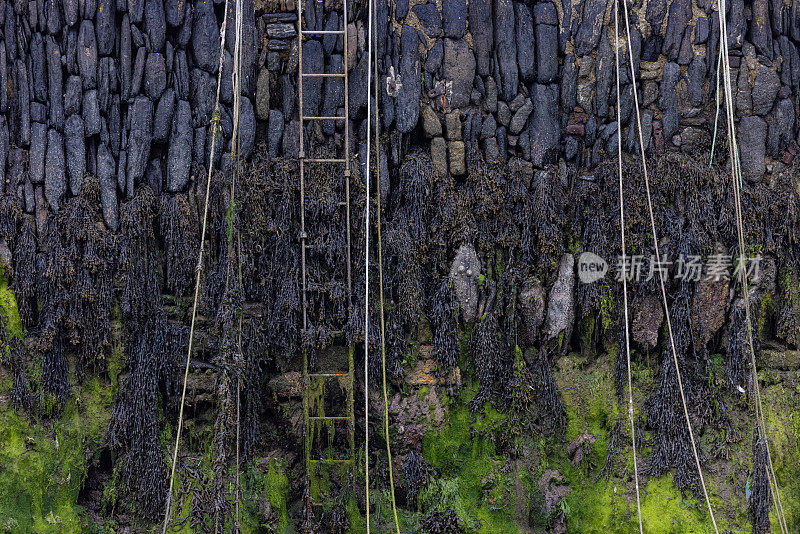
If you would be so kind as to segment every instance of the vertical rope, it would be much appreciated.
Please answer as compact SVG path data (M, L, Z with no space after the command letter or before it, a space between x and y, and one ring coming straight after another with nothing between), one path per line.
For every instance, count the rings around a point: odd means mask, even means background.
M366 513L366 532L370 534L370 507L369 484L369 404L368 400L369 382L369 371L368 367L369 355L369 243L370 221L370 142L371 102L370 91L372 70L369 65L372 60L373 38L373 0L368 0L368 4L367 88L367 114L366 137L366 166L365 173L366 193L365 216L365 284L364 351L364 405L365 413L364 417L365 423L365 491Z
M714 529L715 533L719 534L702 471L696 445L684 392L671 323L665 287L664 273L660 270L659 275L660 287L665 314L668 333L685 419L690 438L693 453L701 484ZM633 55L629 37L627 43L629 62L634 100L634 108L636 113L638 136L641 153L641 160L652 236L656 260L661 265L661 258L651 198L649 179L645 154L645 146L643 138L635 72L632 59ZM627 3L623 0L626 35L630 36L630 27Z
M643 534L643 527L638 476L638 471L632 390L631 365L629 334L628 296L627 285L627 277L624 273L622 277L623 285L624 325L627 372L628 400L628 413L630 424L637 508L640 534ZM622 150L621 96L620 86L619 39L619 0L615 4L615 34L616 38L615 51L617 110L618 164L620 216L621 245L623 261L627 258L625 232L625 221L623 183Z
M377 244L378 260L380 321L381 325L380 336L382 367L382 386L384 405L384 430L388 462L392 508L396 534L400 534L393 479L393 467L389 431L388 396L387 392L386 369L385 323L384 310L383 278L382 263L381 210L380 145L380 122L378 108L380 85L378 81L378 65L377 58L374 64L375 84L375 138L377 201Z
M221 32L220 56L214 112L211 122L212 137L210 151L201 235L200 247L196 272L195 288L186 361L185 365L178 424L172 462L169 487L166 498L165 513L162 534L166 534L171 514L171 505L178 450L181 434L189 368L191 356L202 270L202 262L207 224L211 182L216 142L219 130L219 104L223 62L228 5L228 0L225 1L225 12Z
M724 78L729 144L731 159L732 180L734 188L735 208L739 254L739 277L742 288L745 311L746 325L753 377L753 385L756 401L756 413L759 438L764 440L767 452L768 466L767 476L770 482L771 495L780 527L782 533L789 534L783 509L778 485L770 450L763 413L763 408L757 371L752 329L752 322L749 301L749 292L744 251L744 235L741 202L741 192L742 178L738 147L738 143L735 136L735 131L732 89L730 75L730 65L728 53L729 47L727 37L727 22L724 10L721 5L718 14L720 25L720 45L724 67Z

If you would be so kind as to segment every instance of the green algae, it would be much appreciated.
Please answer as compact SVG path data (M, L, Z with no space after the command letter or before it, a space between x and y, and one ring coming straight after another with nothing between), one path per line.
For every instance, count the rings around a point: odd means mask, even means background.
M9 287L9 281L5 273L2 265L0 265L0 320L4 321L6 336L21 339L24 337L24 329L22 325L15 296L13 292Z

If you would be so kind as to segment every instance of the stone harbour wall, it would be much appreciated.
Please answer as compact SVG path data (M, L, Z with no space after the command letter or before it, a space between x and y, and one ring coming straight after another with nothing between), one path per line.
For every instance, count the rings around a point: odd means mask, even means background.
M219 0L6 0L0 11L0 164L6 178L2 193L16 197L29 215L58 210L65 196L79 195L85 174L98 177L106 226L117 230L119 203L131 197L138 183L149 183L157 194L182 192L191 185L197 166L207 166L224 4ZM391 140L390 160L395 166L414 145L429 151L438 170L460 176L466 172L466 153L477 148L490 161L520 156L539 168L560 160L585 168L616 152L616 106L612 1L541 2L441 0L430 2L377 0L376 9L381 121ZM712 139L719 33L718 16L711 0L653 0L631 7L633 62L640 92L644 138L651 151L708 152ZM778 162L790 165L798 149L796 120L800 67L800 6L780 0L731 1L726 3L735 104L745 177L758 181ZM256 144L273 157L297 158L298 144L296 3L292 0L257 2L243 0L243 80L241 156L248 157ZM302 47L305 72L350 72L349 107L354 154L364 140L367 78L365 5L350 4L351 21L347 23L349 54L345 59L342 36L328 35L307 39ZM343 115L344 87L341 78L318 78L305 81L303 91L305 115ZM223 149L217 152L216 165L230 155L235 4L230 3L220 99ZM307 1L304 9L305 27L314 30L342 29L341 3ZM623 141L626 152L636 152L632 89L625 47L621 72ZM323 148L341 152L344 138L340 122L307 123L308 150Z

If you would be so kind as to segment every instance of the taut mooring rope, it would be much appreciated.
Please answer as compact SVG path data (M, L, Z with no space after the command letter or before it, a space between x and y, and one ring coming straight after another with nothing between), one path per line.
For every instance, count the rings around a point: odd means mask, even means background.
M176 469L178 449L182 427L185 399L192 348L202 270L202 262L207 224L211 181L213 170L215 146L219 130L220 113L219 105L223 63L228 6L228 0L226 0L223 21L220 33L220 57L214 111L211 122L212 135L209 160L201 235L200 247L196 269L196 278L187 354L183 382L180 407L178 424L172 462L169 487L166 499L165 513L162 534L166 534L170 519L172 494Z
M624 323L628 394L628 414L630 422L637 509L640 534L643 534L643 527L638 476L638 471L636 447L636 437L634 421L634 413L632 391L631 364L629 334L628 298L627 285L627 277L624 273L622 277L623 288ZM622 154L621 102L619 55L619 0L615 4L615 33L616 37L615 52L617 108L618 166L620 215L621 247L623 258L627 258L625 233L625 225Z
M365 177L366 191L365 214L365 280L364 355L364 368L365 448L364 454L365 464L365 492L366 514L366 532L370 534L370 507L369 484L369 404L368 400L369 392L369 371L368 367L369 355L369 246L370 212L370 137L371 102L370 91L372 71L371 67L373 43L373 0L368 0L368 11L367 84L366 88L367 94L366 159Z
M630 27L627 3L622 0L627 39L628 58L631 74L631 80L633 92L642 167L645 184L647 202L656 261L661 265L661 259L651 197L649 179L645 154L645 146L642 132L636 78L633 63L633 56L630 37ZM701 484L714 529L715 533L719 534L702 471L686 402L673 334L666 293L664 277L664 272L659 269L659 280L665 314L668 333L682 404L693 453ZM623 277L628 276L624 272Z

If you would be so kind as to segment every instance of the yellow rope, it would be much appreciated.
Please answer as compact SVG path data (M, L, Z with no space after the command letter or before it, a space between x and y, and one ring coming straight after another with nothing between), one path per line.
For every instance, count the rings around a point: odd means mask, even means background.
M749 292L744 251L744 235L741 202L741 188L742 178L737 141L735 135L735 130L732 91L730 76L729 49L727 37L727 22L724 10L720 9L718 13L720 24L720 45L723 68L728 128L729 148L731 157L732 180L734 188L735 210L739 251L739 277L742 288L745 311L746 325L753 377L753 384L756 400L756 413L759 437L763 439L767 450L768 467L767 476L770 482L771 495L780 527L782 533L789 534L783 509L778 485L770 450L763 413L763 408L757 371L752 329L752 322L749 301Z
M206 187L206 194L202 225L200 247L198 254L198 261L196 269L196 278L187 354L182 389L180 409L171 469L169 488L166 498L165 515L161 534L166 534L171 514L171 504L180 438L182 428L185 399L192 348L200 286L205 237L206 233L212 172L213 172L214 155L216 140L219 130L219 104L223 62L228 5L228 0L226 0L224 17L221 32L220 57L214 112L211 122L212 136Z
M634 422L634 413L632 391L631 364L629 334L628 298L627 285L627 275L622 276L623 285L624 323L627 372L628 399L629 403L628 414L630 423L637 508L640 534L643 534L643 526L640 499L640 491L638 479L638 470L636 448L636 438ZM625 232L625 222L623 184L622 149L621 104L619 53L619 0L615 4L615 33L616 37L615 52L617 108L618 166L620 214L621 246L623 258L627 258Z
M377 204L377 240L379 283L379 296L381 332L382 381L384 404L384 429L388 461L391 497L396 534L400 534L393 479L393 467L389 433L389 422L386 368L385 326L384 311L383 278L382 265L381 213L380 151L380 126L378 109L379 95L378 71L377 60L374 64L375 82L375 142L376 164Z
M684 413L693 453L701 484L714 529L715 533L719 533L713 512L701 467L684 392L674 340L665 287L664 273L660 270L659 279L669 339ZM634 107L636 114L638 135L650 222L656 261L661 265L661 259L651 197L649 179L645 154L645 146L643 138L636 80L633 62L633 56L630 37L627 42L628 54L634 100ZM626 35L630 36L630 27L627 3L623 1Z

